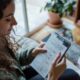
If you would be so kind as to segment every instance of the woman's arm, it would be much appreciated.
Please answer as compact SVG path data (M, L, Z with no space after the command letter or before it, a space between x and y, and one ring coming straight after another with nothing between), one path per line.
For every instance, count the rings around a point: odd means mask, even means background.
M56 58L55 61L53 61L50 71L48 75L48 80L58 80L58 79L64 71L66 68L66 59L65 58L59 63L58 64L59 59L60 61L61 55L60 53Z
M43 49L44 43L39 44L41 45L38 44L38 47L36 44L33 40L29 39L25 39L23 43L19 43L22 44L22 48L19 49L19 52L18 50L16 56L18 60L22 66L30 64L33 60L38 54L46 52L46 49L44 47Z

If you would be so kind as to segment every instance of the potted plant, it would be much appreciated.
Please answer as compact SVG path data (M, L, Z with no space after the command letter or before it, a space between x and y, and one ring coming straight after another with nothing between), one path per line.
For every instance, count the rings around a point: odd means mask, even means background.
M73 10L74 6L76 2L75 0L51 0L49 1L48 1L44 7L44 10L48 10L49 16L49 23L54 25L58 25L62 24L61 17L65 14L71 14Z

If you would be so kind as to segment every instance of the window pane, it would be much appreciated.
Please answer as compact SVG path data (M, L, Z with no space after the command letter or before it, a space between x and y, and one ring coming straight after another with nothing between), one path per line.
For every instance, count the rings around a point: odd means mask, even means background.
M43 23L48 19L47 12L45 11L40 12L41 8L45 5L46 0L28 0L26 1L27 7L28 18L29 26L29 31L31 31Z
M25 17L24 12L23 8L24 10L23 0L15 0L16 9L15 12L15 17L17 21L17 23L18 23L16 27L14 27L15 33L16 35L21 36L22 36L27 33L27 25L25 23Z

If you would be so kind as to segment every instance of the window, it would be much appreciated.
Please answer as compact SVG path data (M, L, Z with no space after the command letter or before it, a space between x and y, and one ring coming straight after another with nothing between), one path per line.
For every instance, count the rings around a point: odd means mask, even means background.
M28 21L29 27L29 31L31 31L43 23L48 19L47 12L45 11L41 11L40 13L41 8L45 5L46 0L26 0L27 8Z
M46 0L15 0L16 7L15 14L15 15L18 25L14 28L15 32L18 36L16 37L21 36L22 36L26 34L26 33L31 31L41 24L47 20L48 16L47 17L47 12L45 11L40 12L40 10L45 3Z
M21 36L25 35L28 31L28 26L27 13L25 2L27 0L15 0L15 7L16 5L15 11L15 15L14 15L18 24L16 25L18 26L14 27L13 31L14 30L13 32L12 30L11 36L15 37L17 39L21 38ZM15 31L15 35L14 33Z
M15 12L15 16L17 23L18 23L16 27L14 27L15 33L16 34L19 36L22 36L28 32L28 25L27 20L26 16L27 18L26 9L26 5L24 5L25 1L24 3L25 0L15 0L16 9Z

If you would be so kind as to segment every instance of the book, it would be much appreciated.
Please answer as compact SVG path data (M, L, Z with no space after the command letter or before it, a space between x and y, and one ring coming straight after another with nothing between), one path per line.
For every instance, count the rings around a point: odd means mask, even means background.
M70 42L61 36L57 33L53 33L50 35L45 39L43 40L47 42L46 43L44 47L47 49L47 52L43 54L43 53L37 56L30 65L44 78L47 76L50 69L52 63L58 53L61 53L63 56L64 52L68 49L69 46L70 48ZM46 41L46 39L47 39L47 40Z

